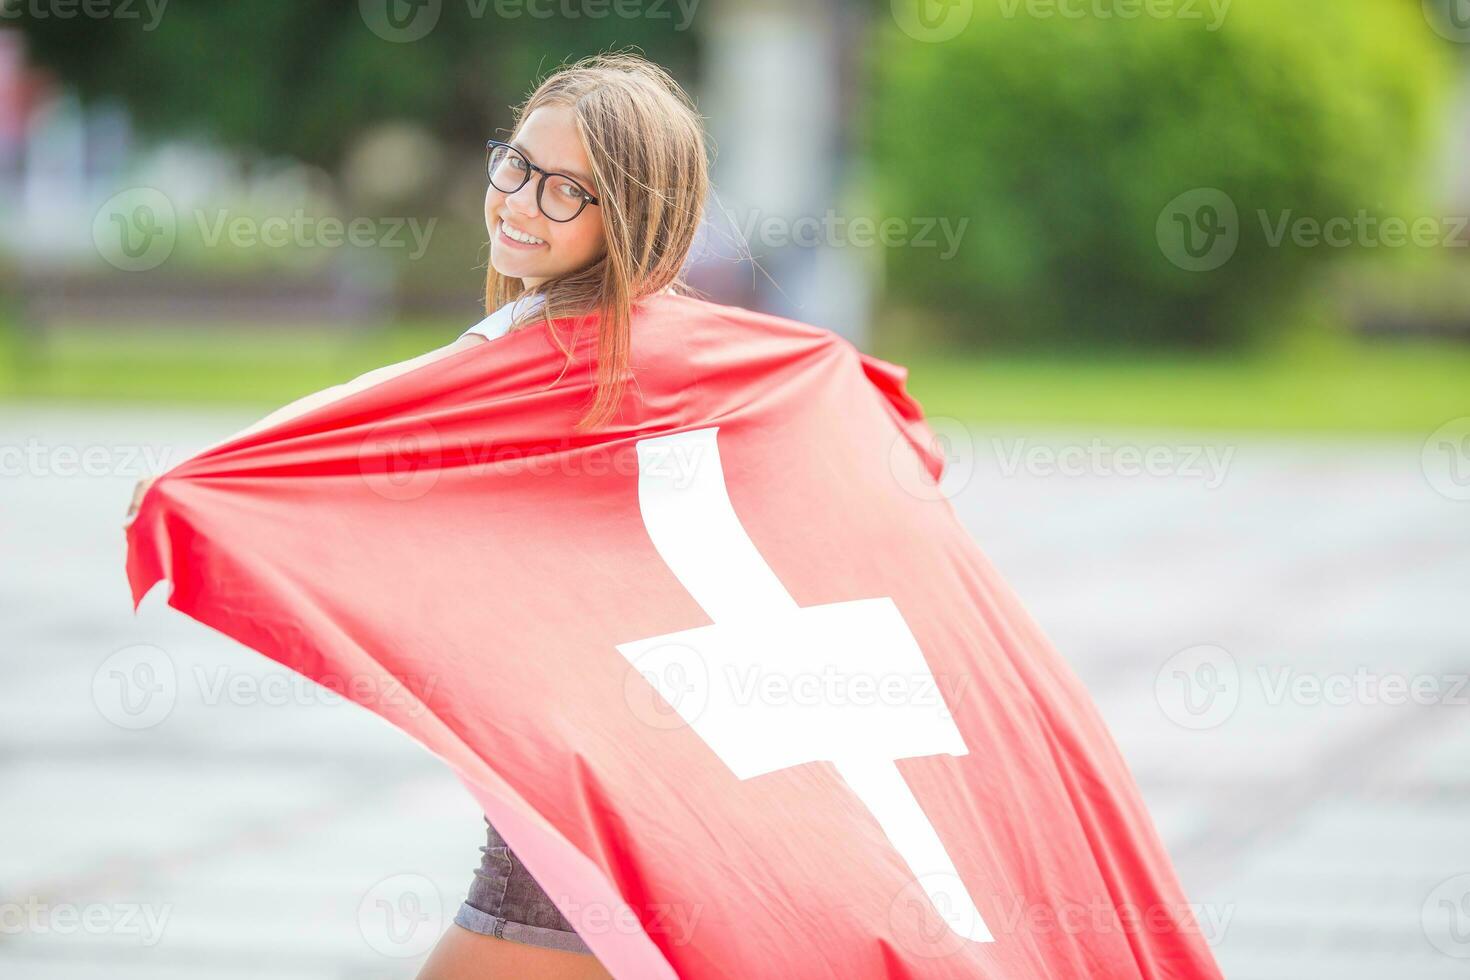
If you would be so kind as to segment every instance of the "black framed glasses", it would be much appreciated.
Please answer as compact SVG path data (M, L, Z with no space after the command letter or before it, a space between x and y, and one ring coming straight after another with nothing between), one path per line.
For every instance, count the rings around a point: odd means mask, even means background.
M488 177L492 186L503 193L509 194L518 191L534 174L540 174L536 192L536 201L543 215L555 222L567 222L576 218L588 204L597 205L599 200L568 175L546 170L533 164L515 147L502 141L490 140L486 144Z

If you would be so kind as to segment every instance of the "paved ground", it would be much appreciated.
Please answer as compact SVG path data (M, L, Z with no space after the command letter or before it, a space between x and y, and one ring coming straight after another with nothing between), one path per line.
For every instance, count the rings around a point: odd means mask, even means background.
M1429 980L1470 974L1470 632L1470 502L1455 500L1460 472L1423 465L1420 440L1330 443L1135 433L982 433L959 438L954 501L973 533L1095 694L1144 790L1193 901L1200 903L1227 976L1241 980ZM121 516L143 451L186 454L252 420L241 414L0 408L0 664L0 975L40 979L409 977L462 898L482 837L478 810L450 774L375 717L351 705L327 703L280 668L170 611L156 592L134 618L123 577ZM1099 450L1122 448L1153 460L1153 476L1119 473L1131 460ZM161 692L147 704L124 697L123 677Z

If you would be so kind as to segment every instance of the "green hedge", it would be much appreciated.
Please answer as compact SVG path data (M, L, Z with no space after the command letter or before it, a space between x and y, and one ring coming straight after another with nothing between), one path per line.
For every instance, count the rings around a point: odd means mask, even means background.
M958 250L946 261L936 249L894 246L886 251L886 289L891 301L940 314L965 340L1211 344L1241 341L1291 319L1316 266L1353 249L1271 244L1261 220L1275 226L1286 212L1321 220L1358 215L1414 217L1433 213L1426 189L1450 78L1445 43L1430 30L1417 0L1234 0L1213 30L1210 0L1166 0L1152 9L1199 10L1204 19L1117 15L1145 1L1061 0L1061 8L1084 16L1041 15L1058 4L1023 0L974 0L973 16L958 36L942 41L919 40L890 17L872 47L874 91L866 124L876 199L884 216L969 219ZM1221 202L1220 191L1237 212L1238 245L1197 261L1180 251L1187 226L1204 247L1203 221L1226 227L1228 211L1200 209Z

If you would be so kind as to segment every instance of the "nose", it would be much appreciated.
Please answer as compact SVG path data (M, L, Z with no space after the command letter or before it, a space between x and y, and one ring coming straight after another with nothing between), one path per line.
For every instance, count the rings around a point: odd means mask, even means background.
M527 181L521 188L514 192L506 195L507 206L513 211L527 217L533 216L537 213L536 192L537 181L534 177Z

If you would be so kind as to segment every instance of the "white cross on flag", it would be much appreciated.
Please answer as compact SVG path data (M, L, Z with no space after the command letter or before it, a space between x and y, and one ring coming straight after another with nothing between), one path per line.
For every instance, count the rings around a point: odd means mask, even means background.
M443 760L466 784L493 823L606 968L621 978L1216 978L1220 974L1124 765L1082 688L969 537L936 484L945 462L899 369L812 325L666 294L634 308L631 382L616 422L589 433L572 430L593 391L597 317L526 327L185 461L156 481L129 530L128 572L135 604L163 577L173 582L169 604L380 714Z

